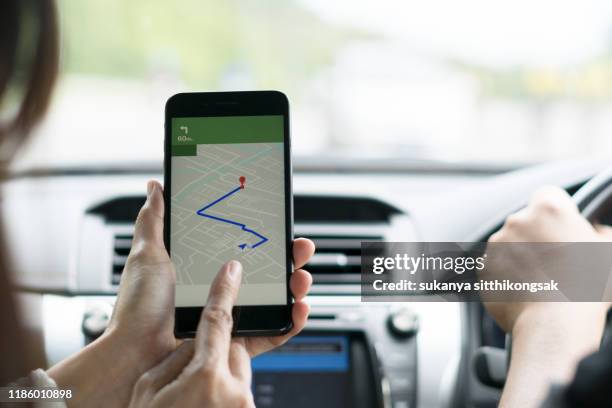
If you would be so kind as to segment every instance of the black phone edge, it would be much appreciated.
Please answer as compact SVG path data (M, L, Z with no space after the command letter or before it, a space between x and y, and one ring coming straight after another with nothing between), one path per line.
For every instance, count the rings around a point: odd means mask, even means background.
M167 251L170 256L170 229L171 195L171 127L170 120L174 117L181 117L181 114L169 113L169 106L178 98L218 97L253 96L267 94L268 96L275 95L284 101L282 112L263 111L255 112L248 110L241 112L228 112L224 114L210 114L196 113L197 109L183 113L183 117L194 116L231 116L275 114L283 115L284 125L285 199L285 215L287 271L286 281L287 305L235 306L232 313L235 317L232 333L235 336L280 336L290 332L294 324L292 317L293 300L289 284L293 268L292 249L294 236L293 231L293 205L292 182L292 171L290 133L289 102L285 94L279 91L270 90L270 91L213 92L178 93L168 98L165 107L164 118L164 197L165 205L164 228L164 243ZM259 329L240 329L237 324L240 320L241 310L251 309L251 313L256 309L262 307L273 307L277 309L284 309L287 317L284 325L280 328L257 330ZM174 333L176 338L187 338L194 337L195 331L182 331L177 329L177 323L180 318L181 310L189 308L175 308L175 316ZM198 318L204 307L199 307Z

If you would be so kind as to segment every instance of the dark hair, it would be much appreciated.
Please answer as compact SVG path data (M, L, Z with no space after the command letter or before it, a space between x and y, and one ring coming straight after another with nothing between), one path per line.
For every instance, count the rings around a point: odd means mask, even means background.
M0 122L0 149L3 171L19 147L26 141L32 129L43 117L50 101L58 71L59 49L59 37L55 4L53 0L3 0L0 9L0 108L5 108L7 94L12 87L20 88L21 100L13 117L5 122Z
M53 0L1 0L0 5L0 110L6 110L7 96L18 96L19 102L13 116L7 119L0 114L0 181L6 174L8 165L14 155L27 139L32 130L44 115L50 101L58 70L59 37L55 4ZM13 296L7 247L0 229L0 353L2 360L0 367L0 385L26 374L32 367L32 350L28 350L27 344L28 338L24 337L15 300Z

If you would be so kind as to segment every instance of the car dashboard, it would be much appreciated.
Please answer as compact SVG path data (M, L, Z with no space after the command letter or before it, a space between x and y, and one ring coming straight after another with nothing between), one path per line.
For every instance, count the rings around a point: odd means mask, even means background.
M472 168L384 162L371 164L337 160L326 163L297 162L294 171L294 236L313 239L318 250L306 268L313 274L314 285L307 299L312 311L305 332L279 356L271 355L253 363L254 375L253 391L258 406L281 406L294 381L306 381L313 393L303 406L377 406L398 408L421 407L495 406L500 391L478 383L470 368L470 358L475 349L495 336L484 332L481 306L451 302L362 302L360 294L360 250L362 241L439 241L468 242L485 240L503 221L508 214L524 205L532 191L543 184L561 185L571 191L604 167L605 161L586 160L513 168ZM103 333L110 317L121 274L131 246L134 219L145 198L146 180L163 178L158 167L145 168L17 172L2 188L4 227L29 334L39 339L44 351L40 365L52 365L76 351ZM325 390L320 370L343 386L352 400L317 399L317 389ZM322 366L300 369L299 361L319 361Z

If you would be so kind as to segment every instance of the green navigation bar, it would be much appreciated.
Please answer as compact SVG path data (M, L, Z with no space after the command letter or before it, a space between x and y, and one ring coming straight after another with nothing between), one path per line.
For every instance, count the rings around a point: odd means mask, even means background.
M172 145L171 148L171 155L174 156L196 156L197 154L197 146L195 145Z
M239 116L217 117L197 117L173 118L171 124L171 151L173 156L189 156L196 155L196 144L223 144L246 143L282 143L284 139L284 124L282 115L271 115L269 116Z

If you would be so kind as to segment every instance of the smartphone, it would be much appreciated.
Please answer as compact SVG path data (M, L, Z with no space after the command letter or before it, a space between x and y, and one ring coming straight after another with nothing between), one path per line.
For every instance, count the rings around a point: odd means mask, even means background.
M243 264L243 277L237 301L233 311L235 335L283 335L292 328L289 282L292 266L291 250L293 238L292 198L288 99L283 93L275 91L178 93L167 101L165 111L165 154L164 167L165 189L165 244L176 269L175 314L175 333L177 337L193 337L208 296L210 285L221 265L234 258Z

